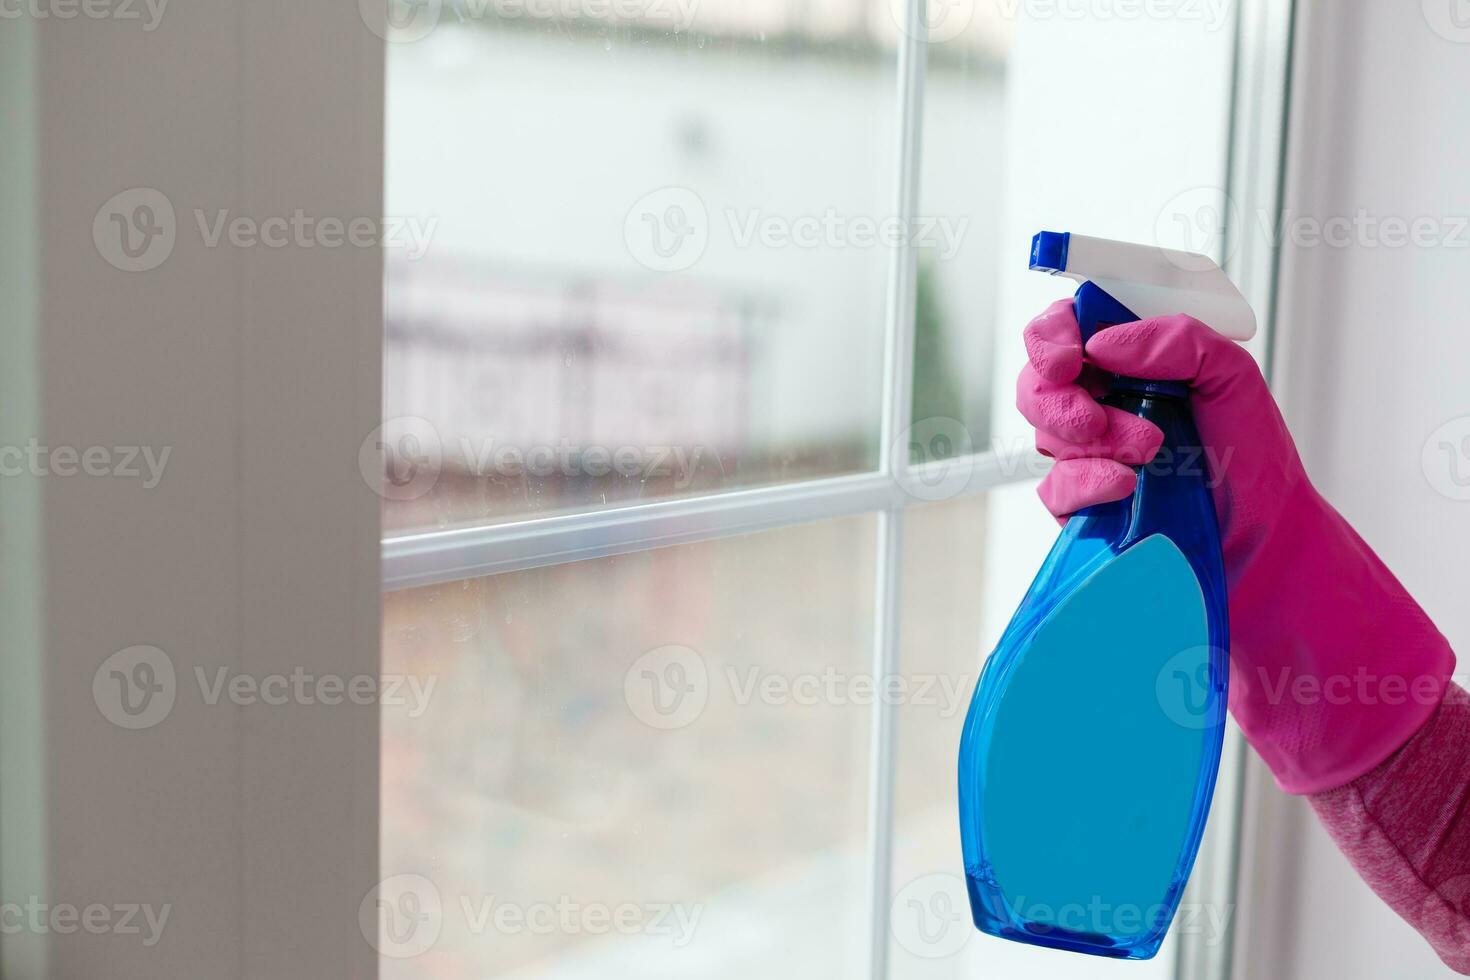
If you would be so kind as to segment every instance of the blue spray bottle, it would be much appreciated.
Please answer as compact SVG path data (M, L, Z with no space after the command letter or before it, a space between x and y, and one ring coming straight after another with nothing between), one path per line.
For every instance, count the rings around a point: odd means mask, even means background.
M1226 714L1228 627L1225 579L1206 462L1183 384L1118 377L1104 402L1155 422L1165 435L1158 457L1140 469L1136 491L1126 500L1088 508L1069 519L984 668L964 725L959 760L959 804L967 885L976 927L989 934L1042 946L1113 957L1145 959L1158 952L1197 855L1217 774ZM1234 339L1249 339L1256 326L1250 306L1214 262L1202 255L1043 231L1033 241L1030 268L1080 280L1073 303L1084 341L1101 328L1156 315L1187 313Z

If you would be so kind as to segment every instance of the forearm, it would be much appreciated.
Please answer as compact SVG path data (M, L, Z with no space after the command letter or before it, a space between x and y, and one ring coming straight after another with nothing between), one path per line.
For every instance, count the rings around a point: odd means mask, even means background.
M1470 694L1452 683L1439 706L1411 739L1374 769L1343 786L1307 796L1325 827L1370 887L1429 941L1446 964L1459 973L1470 975Z

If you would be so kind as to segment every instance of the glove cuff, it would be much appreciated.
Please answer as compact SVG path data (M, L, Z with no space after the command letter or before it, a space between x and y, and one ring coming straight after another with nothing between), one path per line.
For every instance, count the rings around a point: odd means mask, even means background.
M1230 708L1247 739L1267 763L1281 788L1292 794L1316 793L1344 785L1377 766L1412 737L1440 705L1455 663L1455 653L1421 608L1341 516L1305 481L1292 490L1261 549L1233 586L1230 596L1231 647Z

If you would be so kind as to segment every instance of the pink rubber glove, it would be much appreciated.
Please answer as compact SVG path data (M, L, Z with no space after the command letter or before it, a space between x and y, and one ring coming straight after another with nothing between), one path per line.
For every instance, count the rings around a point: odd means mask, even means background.
M1155 318L1103 329L1083 349L1070 299L1055 303L1025 328L1029 359L1018 382L1018 409L1036 427L1038 450L1059 459L1038 490L1045 505L1059 519L1085 506L1125 498L1137 480L1131 467L1151 458L1162 438L1156 426L1094 400L1105 389L1107 373L1189 383L1192 409L1213 478L1228 589L1231 641L1229 709L1284 791L1308 794L1344 785L1380 764L1411 737L1439 705L1455 659L1445 639L1377 557L1310 484L1277 407L1254 361L1245 350L1185 314Z

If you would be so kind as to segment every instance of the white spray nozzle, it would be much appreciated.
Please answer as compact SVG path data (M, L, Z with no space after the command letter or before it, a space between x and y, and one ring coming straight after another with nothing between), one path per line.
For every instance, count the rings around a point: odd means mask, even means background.
M1249 340L1256 331L1256 319L1251 306L1215 261L1201 254L1072 234L1042 231L1033 238L1030 268L1096 285L1141 318L1183 313L1193 316L1226 337L1239 341Z

